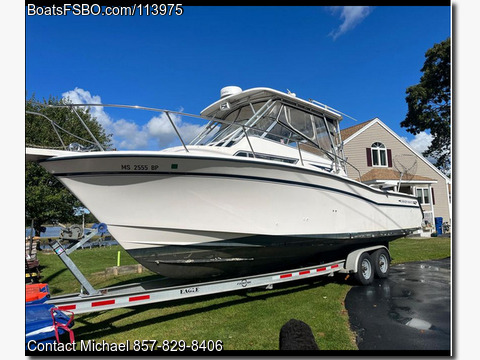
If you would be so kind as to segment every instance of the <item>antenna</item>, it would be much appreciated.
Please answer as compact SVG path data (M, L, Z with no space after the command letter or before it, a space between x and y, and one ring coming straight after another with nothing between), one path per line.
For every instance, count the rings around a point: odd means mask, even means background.
M417 169L417 157L412 154L402 154L394 156L393 163L395 168L400 174L398 185L398 191L400 190L400 186L403 179L407 181L411 180L415 174Z
M327 105L317 101L313 99L309 99L310 102L315 103L322 106L326 109L328 110L332 110L351 119L357 122L358 120L346 114L331 107Z

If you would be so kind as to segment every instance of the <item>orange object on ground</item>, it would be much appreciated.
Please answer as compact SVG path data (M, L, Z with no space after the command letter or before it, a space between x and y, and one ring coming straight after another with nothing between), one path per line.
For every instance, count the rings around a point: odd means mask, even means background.
M26 302L30 302L40 300L50 295L49 292L48 284L44 283L40 283L36 284L26 284L26 288L25 292L26 296Z

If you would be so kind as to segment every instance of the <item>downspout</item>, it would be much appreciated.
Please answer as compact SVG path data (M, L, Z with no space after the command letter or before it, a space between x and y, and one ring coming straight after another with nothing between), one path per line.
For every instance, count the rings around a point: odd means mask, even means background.
M430 201L430 205L432 214L433 222L434 222L433 225L435 225L435 214L434 210L433 199L431 190L432 188L430 183L428 186L428 188Z
M448 220L450 225L451 225L452 215L452 204L450 200L451 198L448 184L449 185L448 181L445 182L447 198L449 213L449 218Z

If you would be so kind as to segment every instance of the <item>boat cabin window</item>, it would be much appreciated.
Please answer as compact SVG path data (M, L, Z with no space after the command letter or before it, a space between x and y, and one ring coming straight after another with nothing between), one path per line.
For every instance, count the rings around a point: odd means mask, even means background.
M320 147L328 151L332 151L332 144L330 140L329 134L325 124L324 117L314 116L314 120L315 126L316 131L317 141Z
M266 101L254 103L247 103L231 112L224 118L225 123L221 122L212 123L205 131L206 132L197 143L201 142L205 144L220 146L232 146L245 136L246 131L249 137L259 137L293 147L301 146L302 150L311 152L328 159L334 158L313 145L316 144L329 153L335 153L335 143L338 138L336 122L321 115L315 115L304 110L285 104L280 99L268 105ZM265 113L260 115L259 112L262 108ZM246 125L244 131L239 125ZM207 137L208 133L213 134Z
M254 114L256 112L266 103L264 102L259 102L252 104L248 104L234 111L228 115L225 119L226 121L231 122L244 122L250 119Z
M257 121L248 132L249 135L257 136L281 143L282 144L295 147L297 143L306 142L305 138L297 133L300 133L314 141L315 135L312 123L311 115L300 110L284 105L278 100L268 114ZM291 127L298 132L291 131Z
M259 103L249 104L239 108L227 115L224 119L227 122L223 123L218 123L219 129L216 134L212 139L207 142L211 144L223 145L223 141L228 139L236 132L241 129L238 125L245 125L250 118L266 103L264 102L257 102ZM243 136L241 133L240 135L242 138Z
M262 137L287 145L294 146L297 141L301 141L303 138L289 129L289 112L288 108L280 103L282 102L277 102L274 106L272 110L267 116L267 121L265 124L264 131L261 136Z
M262 154L256 153L255 156L251 152L245 151L239 151L233 156L243 157L247 157L251 158L256 157L256 158L269 160L281 162L286 163L294 164L298 162L298 159L289 158L271 155L266 154Z
M339 145L340 145L340 136L338 130L337 124L336 122L329 118L325 118L330 134L332 138L333 144L331 144L335 147Z
M314 138L314 131L312 121L312 116L308 113L305 112L298 109L292 108L285 106L285 113L287 122L296 130L301 133L305 136L313 140Z

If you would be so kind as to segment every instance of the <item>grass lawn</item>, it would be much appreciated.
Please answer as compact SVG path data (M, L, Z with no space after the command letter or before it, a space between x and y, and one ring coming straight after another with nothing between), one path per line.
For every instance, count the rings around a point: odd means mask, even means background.
M450 238L436 237L432 237L430 238L417 238L419 239L405 238L399 239L390 243L390 250L392 258L392 265L401 263L433 259L440 259L451 256L451 247Z
M325 277L275 286L273 290L254 289L198 298L77 315L75 319L74 333L77 342L92 340L114 343L139 340L157 340L159 345L164 340L184 340L188 344L195 340L222 340L224 349L239 350L277 350L280 328L291 318L305 321L311 328L321 350L356 350L355 336L350 329L348 314L344 307L345 296L353 285L338 277ZM106 248L85 249L73 253L73 260L95 288L133 281L148 280L156 275L149 273L116 276L92 275L117 264L117 252L121 251L121 266L136 263L119 245ZM391 243L393 263L450 257L450 238L426 238L422 239L400 239ZM42 282L48 282L52 296L80 291L78 283L55 254L43 252L39 256L43 276Z

